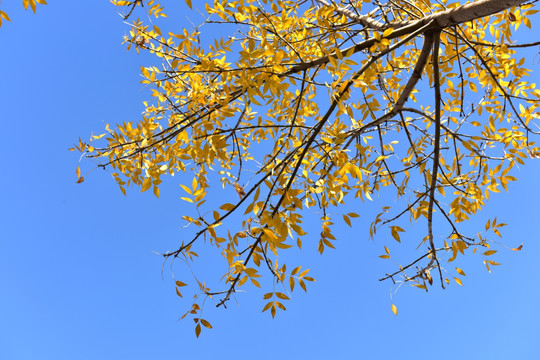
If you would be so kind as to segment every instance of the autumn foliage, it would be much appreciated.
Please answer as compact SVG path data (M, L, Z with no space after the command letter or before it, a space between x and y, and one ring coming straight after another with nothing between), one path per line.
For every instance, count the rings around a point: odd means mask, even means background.
M511 169L540 153L533 140L538 131L540 91L536 88L518 50L535 45L515 42L513 35L519 27L531 27L530 17L537 12L534 4L520 0L481 0L470 3L422 0L362 1L334 1L216 0L207 4L186 2L204 14L199 26L166 30L157 26L167 9L154 1L113 1L132 24L125 38L127 48L156 55L162 65L141 67L142 82L152 93L141 118L106 128L106 133L81 142L75 147L112 174L124 194L131 185L159 196L162 177L184 172L191 181L181 184L187 227L177 248L162 255L168 260L183 259L187 265L199 260L196 247L212 245L227 264L220 288L212 289L187 270L176 283L177 294L182 297L187 288L196 295L186 314L195 318L197 337L203 327L212 327L201 315L201 302L211 298L217 306L225 306L239 287L266 286L261 280L269 277L274 285L263 297L262 309L274 316L278 309L284 310L292 292L314 280L305 264L284 264L277 257L291 247L316 247L320 253L335 247L334 225L339 222L350 226L374 197L385 192L399 199L394 207L384 206L365 233L373 237L382 233L400 242L409 222L416 223L417 242L402 244L419 250L416 258L398 259L380 279L408 283L425 290L436 283L444 287L453 279L460 285L465 272L451 264L457 257L480 251L487 270L496 265L493 244L504 224L493 218L470 234L462 230L461 224L474 218L493 193L505 189L514 178ZM318 230L306 229L302 219L315 216L321 221ZM394 258L386 245L382 259ZM356 212L344 204L355 204Z

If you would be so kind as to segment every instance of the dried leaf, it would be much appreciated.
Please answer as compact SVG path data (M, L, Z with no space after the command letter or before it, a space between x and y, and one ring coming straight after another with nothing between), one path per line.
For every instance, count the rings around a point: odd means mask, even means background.
M234 186L236 191L240 198L242 198L246 195L244 190L243 186L241 186L236 182L235 181Z

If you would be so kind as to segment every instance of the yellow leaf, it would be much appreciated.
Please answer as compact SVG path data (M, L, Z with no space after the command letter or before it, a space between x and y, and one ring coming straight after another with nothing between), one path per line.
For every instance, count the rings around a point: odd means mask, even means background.
M180 185L189 195L193 195L193 193L190 188L187 188L189 187L182 185L184 184L180 184Z
M198 338L201 332L201 328L200 324L197 324L195 329L196 337Z
M265 306L262 311L263 312L267 311L273 304L273 302L268 302Z
M178 288L176 288L176 293L179 297L183 297Z
M153 191L153 192L157 199L158 197L159 199L159 196L160 192L158 187L156 186L154 186Z
M456 282L457 283L461 286L463 286L461 280L459 278L455 277L454 278L454 279Z
M370 201L374 201L373 200L371 196L369 191L367 191L366 190L365 195Z
M76 169L76 174L77 178L80 178L81 176L80 177L81 173L79 165Z
M397 315L398 311L396 306L393 304L392 303L391 309L394 314Z
M200 321L203 325L204 326L207 328L211 329L212 327L210 323L206 320L204 319L200 319Z
M0 10L0 17L3 18L8 21L11 21L9 17L5 12ZM0 20L0 25L1 23L1 18Z
M307 289L303 280L302 279L298 279L298 281L300 285L305 292L307 292Z
M190 9L192 9L192 5L191 0L185 0L187 5L188 5Z
M385 30L382 35L383 38L388 37L394 30L394 28L389 28Z
M226 203L221 206L220 205L220 209L227 211L229 211L233 210L235 206L233 204L229 203Z
M466 275L462 269L458 268L456 268L457 273L463 276L467 276Z
M498 251L496 250L487 250L489 251L485 251L483 254L483 255L488 256L495 254Z
M274 232L270 229L266 228L263 228L263 231L271 241L275 241L279 239L278 238Z
M393 237L396 241L400 242L400 239L399 232L404 232L404 231L401 227L397 226L392 226L391 229L391 233Z
M177 281L175 282L176 286L181 287L186 286L188 285L180 281Z
M149 177L147 177L143 182L141 190L141 192L145 192L146 191L151 187L152 183L152 179Z
M238 287L242 286L247 280L248 278L247 276L243 276L245 277L242 277L238 283L237 287L238 285Z

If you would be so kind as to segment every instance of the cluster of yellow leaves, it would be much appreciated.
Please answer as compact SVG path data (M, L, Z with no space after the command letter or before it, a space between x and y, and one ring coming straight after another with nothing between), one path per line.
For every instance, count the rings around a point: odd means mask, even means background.
M180 184L196 214L182 217L196 229L191 240L183 242L178 250L164 255L174 258L182 255L189 262L198 256L191 249L202 238L216 246L229 266L222 278L228 290L214 292L199 283L200 292L208 297L221 293L223 305L237 288L248 283L261 288L261 266L272 274L273 286L281 285L287 290L268 293L262 298L269 300L264 307L273 317L297 284L306 291L305 281L314 281L297 267L287 274L287 264L277 265L280 252L295 246L302 249L302 238L308 234L302 217L316 209L320 214L320 236L317 248L321 255L327 247L334 248L336 239L331 230L336 215L328 209L372 198L385 188L407 205L383 208L370 227L371 236L385 226L394 240L404 242L404 223L394 224L407 214L412 222L426 222L434 212L447 224L449 232L440 247L428 250L420 259L433 260L437 254L448 254L448 263L470 248L489 247L489 239L481 234L468 237L456 228L484 206L491 192L498 192L516 179L509 173L528 156L539 152L529 135L540 104L540 91L527 78L530 73L511 45L512 33L521 23L530 28L531 4L441 31L438 60L442 93L441 124L436 123L432 105L421 103L416 89L410 93L407 107L388 117L405 90L410 76L423 76L431 87L435 84L433 62L428 61L414 74L426 35L401 32L400 28L366 29L339 11L339 6L353 5L358 12L373 12L378 21L412 20L461 5L423 1L403 2L383 14L375 3L336 1L333 6L314 6L307 1L245 0L232 1L218 0L205 4L206 26L167 32L155 25L135 20L125 40L128 48L149 52L163 61L163 67L141 67L142 83L151 87L153 101L146 102L142 119L108 128L104 146L80 142L76 149L102 160L101 166L110 168L124 195L128 186L135 185L158 194L162 175L187 172L193 175L191 184ZM431 265L404 279L425 290L433 282ZM150 0L145 7L149 16L165 17L162 5ZM142 1L112 1L130 12ZM485 227L499 237L501 224L494 220ZM341 217L347 226L360 214L350 211ZM218 206L205 204L210 195L219 196ZM196 317L196 336L207 323ZM199 29L218 35L206 41ZM433 147L440 142L441 150L436 160ZM200 308L196 302L188 314L198 314ZM390 250L385 245L383 259L390 259ZM434 163L438 165L437 177L432 179ZM431 183L437 197L429 198ZM434 128L441 132L439 140L434 137ZM499 264L485 258L486 266ZM486 250L482 255L491 256L495 250ZM419 245L430 243L426 235Z

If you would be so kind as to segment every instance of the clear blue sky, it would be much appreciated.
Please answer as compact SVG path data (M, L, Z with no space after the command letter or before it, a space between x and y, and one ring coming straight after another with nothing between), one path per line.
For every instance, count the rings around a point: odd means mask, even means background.
M176 297L169 267L161 274L162 258L154 253L172 250L183 240L180 217L187 204L178 198L184 194L173 179L166 180L159 199L133 189L124 197L108 173L97 170L88 175L83 185L74 183L79 154L67 151L77 140L102 131L104 124L138 119L149 92L140 85L139 65L148 65L151 59L126 51L120 40L127 29L109 1L50 1L49 5L38 7L37 15L24 11L20 0L11 0L0 4L13 20L0 28L0 119L5 136L0 145L2 155L0 229L0 360L15 360L239 358L280 359L413 359L429 357L440 359L540 359L540 289L536 281L540 254L538 196L540 160L532 161L513 174L521 180L509 186L511 192L497 195L479 216L478 227L493 215L510 224L503 230L504 242L511 247L524 243L523 252L499 251L496 260L504 264L488 275L478 255L457 264L467 272L463 288L454 284L444 291L436 287L428 293L404 286L390 299L391 285L376 280L393 267L377 257L388 240L383 237L368 241L367 216L353 230L339 229L338 250L328 251L322 257L316 254L316 244L302 253L317 282L308 287L308 295L296 291L287 311L272 320L268 313L261 313L263 292L250 288L226 309L209 306L205 315L215 327L196 340L191 320L176 321L191 303ZM168 25L188 26L183 0L166 5L170 17ZM527 65L540 73L540 55L527 57ZM398 304L399 316L392 315L390 303ZM538 40L530 31L527 40Z

